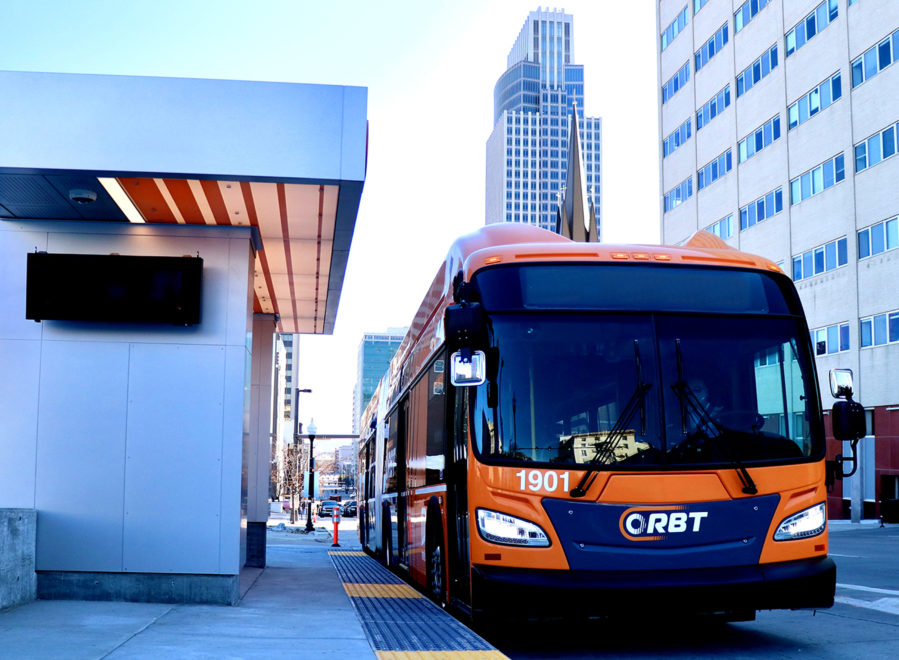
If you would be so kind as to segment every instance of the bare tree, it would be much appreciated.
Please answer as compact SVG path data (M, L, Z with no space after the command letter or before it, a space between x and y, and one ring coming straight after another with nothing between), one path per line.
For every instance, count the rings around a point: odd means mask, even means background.
M283 487L290 499L291 511L290 523L295 523L297 519L299 506L305 491L304 472L308 465L308 450L304 444L299 446L292 444L284 448L285 455L284 462Z

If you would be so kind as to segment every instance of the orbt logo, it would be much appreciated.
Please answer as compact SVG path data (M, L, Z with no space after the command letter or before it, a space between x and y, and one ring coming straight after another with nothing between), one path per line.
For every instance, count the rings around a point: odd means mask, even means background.
M699 533L703 522L709 515L707 511L693 511L687 512L684 505L677 506L633 507L623 511L619 521L619 528L624 537L632 541L653 541L664 540L669 534L694 533Z

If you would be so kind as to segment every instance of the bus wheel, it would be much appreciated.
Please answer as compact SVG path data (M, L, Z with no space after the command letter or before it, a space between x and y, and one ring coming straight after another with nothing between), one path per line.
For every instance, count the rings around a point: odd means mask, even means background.
M446 605L445 581L446 577L444 567L445 554L443 546L442 534L434 529L437 525L431 525L432 529L428 534L426 546L427 570L427 592L430 598L442 607Z

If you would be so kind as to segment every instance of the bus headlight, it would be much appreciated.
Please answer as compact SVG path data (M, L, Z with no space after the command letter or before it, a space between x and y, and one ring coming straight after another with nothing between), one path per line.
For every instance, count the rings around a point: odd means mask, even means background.
M546 534L538 525L506 514L484 509L477 509L477 522L480 535L486 540L493 543L518 546L539 547L549 547L550 541Z
M825 504L821 503L784 519L777 529L774 535L774 541L794 540L811 537L822 533L826 525L826 513Z

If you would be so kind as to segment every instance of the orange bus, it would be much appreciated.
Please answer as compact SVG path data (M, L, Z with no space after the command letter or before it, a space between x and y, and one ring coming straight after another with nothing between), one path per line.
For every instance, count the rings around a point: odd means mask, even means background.
M752 620L761 609L830 607L834 599L835 567L827 552L824 422L809 331L793 283L772 261L732 249L713 235L700 231L683 247L635 246L577 243L530 225L490 225L453 243L363 419L359 459L360 538L365 549L418 584L440 605L456 607L475 618L557 616L563 613L604 616L651 610L715 615L728 620Z

